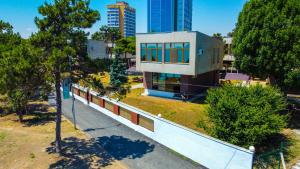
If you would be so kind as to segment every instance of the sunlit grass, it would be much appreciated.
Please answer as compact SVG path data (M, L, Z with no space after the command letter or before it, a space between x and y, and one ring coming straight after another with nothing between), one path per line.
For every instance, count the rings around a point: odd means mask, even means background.
M104 87L108 87L110 83L110 77L109 72L100 72L102 73L98 72L100 73L91 74L89 75L102 83ZM134 86L133 85L139 84L139 82L135 82L134 79L134 78L139 77L137 78L142 78L142 76L139 76L132 75L128 76L128 83L124 85ZM78 83L82 86L85 86L82 80L81 82Z
M296 164L299 159L300 161L300 135L298 135L293 132L289 129L287 129L283 131L283 135L285 136L289 143L286 154L284 154L284 156L287 162L287 167L290 168L295 164Z
M187 127L204 133L206 132L201 128L197 127L197 123L201 120L207 120L207 116L206 111L207 104L202 103L198 104L196 103L184 102L180 100L176 100L156 97L146 96L142 96L143 89L133 89L122 101L128 104L136 107L155 115L161 114L163 118L164 118Z

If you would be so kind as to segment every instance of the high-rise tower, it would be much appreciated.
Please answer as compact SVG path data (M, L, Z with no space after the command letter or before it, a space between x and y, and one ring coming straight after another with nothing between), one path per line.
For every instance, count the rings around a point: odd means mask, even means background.
M183 31L191 31L192 27L192 0L148 0L148 32L162 32Z
M118 2L115 4L109 5L107 6L108 10L107 12L108 18L108 26L111 27L115 28L119 28L121 33L123 37L135 36L136 30L136 12L134 8L130 7L128 3L121 1L122 2Z

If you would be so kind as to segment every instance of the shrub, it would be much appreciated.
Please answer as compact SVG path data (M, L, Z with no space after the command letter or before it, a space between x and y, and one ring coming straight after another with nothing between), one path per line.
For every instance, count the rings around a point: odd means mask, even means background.
M256 145L260 144L270 136L280 132L286 125L287 115L284 115L280 112L286 108L286 101L284 95L277 88L271 87L263 87L259 85L247 87L229 85L225 85L224 87L209 90L206 102L210 105L208 108L208 115L212 125L209 131L211 135L223 140L239 146L247 147L252 145Z

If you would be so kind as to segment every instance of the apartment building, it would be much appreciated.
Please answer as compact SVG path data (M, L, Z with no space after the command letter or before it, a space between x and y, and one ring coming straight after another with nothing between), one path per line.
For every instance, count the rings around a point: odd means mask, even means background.
M134 8L130 7L128 3L121 1L122 2L118 2L115 4L108 5L107 8L108 26L114 28L118 28L120 31L123 37L126 37L135 36L136 30L136 11Z

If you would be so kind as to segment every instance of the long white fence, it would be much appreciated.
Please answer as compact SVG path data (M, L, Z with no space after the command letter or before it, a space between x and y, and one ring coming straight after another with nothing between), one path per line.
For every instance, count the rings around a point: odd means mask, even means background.
M125 125L146 136L196 162L210 169L252 169L252 166L254 153L248 150L222 141L200 133L162 118L155 116L149 113L134 107L106 97L100 97L95 91L90 91L86 88L83 88L75 84L73 87L75 98Z

